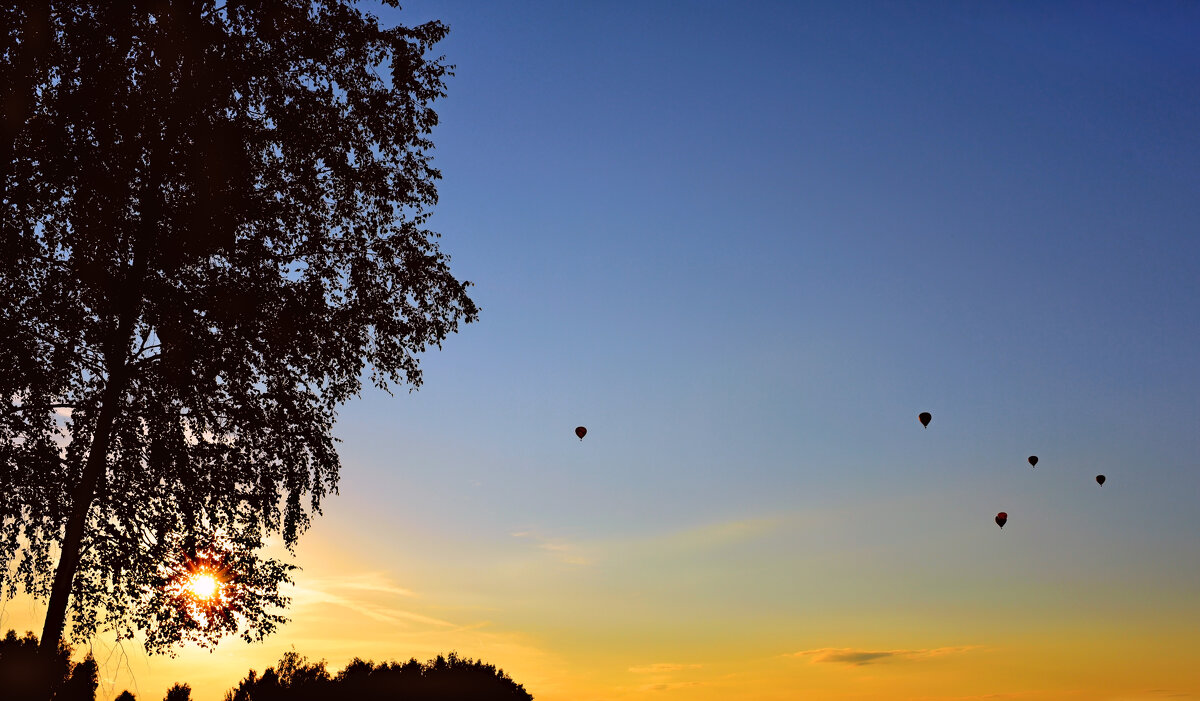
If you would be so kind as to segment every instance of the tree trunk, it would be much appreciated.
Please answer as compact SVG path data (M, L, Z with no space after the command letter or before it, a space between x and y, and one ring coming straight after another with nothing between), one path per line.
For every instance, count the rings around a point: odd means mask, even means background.
M83 473L72 494L72 512L65 531L60 557L53 584L39 649L45 660L54 656L60 644L71 587L81 556L81 546L87 515L95 495L96 484L107 467L108 447L128 372L124 362L115 372L111 373L103 395L90 449Z
M134 243L133 263L115 305L119 315L113 343L106 353L106 361L110 371L103 393L88 455L81 477L72 494L72 512L65 530L39 648L39 655L46 663L55 655L60 644L73 581L81 558L81 547L88 514L94 498L97 483L107 468L108 450L116 417L121 410L122 397L131 373L129 351L141 309L141 297L149 256L150 229L156 224L160 201L153 199L147 207L151 215L144 221L142 234Z

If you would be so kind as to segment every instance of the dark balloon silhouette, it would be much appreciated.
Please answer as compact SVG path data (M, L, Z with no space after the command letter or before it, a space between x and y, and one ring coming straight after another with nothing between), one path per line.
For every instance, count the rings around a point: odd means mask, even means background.
M1096 481L1099 485L1103 486L1104 483L1106 479L1105 475L1096 475Z
M1038 457L1036 456L1029 456L1028 459L1029 464L1033 467L1037 467L1036 466L1038 462Z
M923 426L927 428L932 418L930 412L923 412L919 414L919 420Z
M587 428L580 426L575 429L575 433L579 438L582 441L587 432Z
M1000 528L1003 528L1007 520L1007 512L1000 512L995 516L995 521Z

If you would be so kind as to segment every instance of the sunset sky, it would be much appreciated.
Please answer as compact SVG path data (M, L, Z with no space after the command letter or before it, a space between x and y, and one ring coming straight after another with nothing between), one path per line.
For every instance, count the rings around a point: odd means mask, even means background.
M252 668L262 671L290 649L339 669L351 658L424 659L454 650L501 667L540 701L1108 700L1200 699L1200 3L496 2L420 0L377 12L386 24L444 20L452 32L437 49L456 65L433 137L443 178L432 227L482 309L480 319L423 359L425 385L416 393L368 391L340 411L341 490L300 544L290 623L265 643L147 658L137 643L95 642L105 700L125 689L158 701L174 681L191 683L194 701L216 701ZM0 628L40 631L44 606L22 597L4 605Z

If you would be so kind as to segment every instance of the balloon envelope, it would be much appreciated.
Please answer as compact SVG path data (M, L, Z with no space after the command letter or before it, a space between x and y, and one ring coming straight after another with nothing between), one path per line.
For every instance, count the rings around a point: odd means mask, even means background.
M1029 456L1028 461L1031 466L1035 467L1038 462L1038 457L1036 456Z
M1103 475L1097 475L1095 479L1096 479L1097 483L1102 486L1107 478Z
M924 427L928 426L932 418L930 412L923 412L919 414L919 420Z
M1007 512L1000 512L995 516L995 521L1000 528L1003 528L1007 520Z
M580 426L575 429L575 433L581 441L587 433L587 428Z

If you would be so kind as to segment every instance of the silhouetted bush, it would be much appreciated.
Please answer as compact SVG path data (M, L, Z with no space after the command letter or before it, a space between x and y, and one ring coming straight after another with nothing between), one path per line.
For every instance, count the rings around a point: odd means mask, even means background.
M84 660L73 665L70 676L55 696L55 701L94 701L99 682L98 671L98 666L90 652Z
M335 699L351 699L366 701L532 701L532 696L503 672L492 665L460 657L453 652L422 664L414 658L402 664L393 662L377 664L356 658L336 675L330 675L323 661L311 663L294 652L284 654L277 667L268 668L259 678L253 670L235 689L228 691L224 701L327 701Z
M6 701L45 701L47 687L56 687L55 701L94 701L98 682L98 668L90 653L82 662L70 663L71 649L64 644L60 645L58 655L49 663L38 654L38 639L32 632L28 632L22 637L18 638L14 630L9 630L4 638L0 640L0 697Z
M335 675L330 674L324 661L312 662L294 652L288 652L260 677L252 670L238 686L225 694L225 701L335 701L343 699L358 701L532 701L533 697L501 670L492 665L459 656L453 652L421 664L415 658L403 663L375 663L356 658ZM38 655L38 639L31 631L20 638L11 629L0 642L0 701L45 701L46 678L53 679L57 688L53 701L95 701L98 684L98 666L90 654L81 662L70 663L71 648L63 645L47 674L44 659ZM191 687L177 682L166 694L164 701L191 701ZM136 701L136 697L126 689L115 701Z

